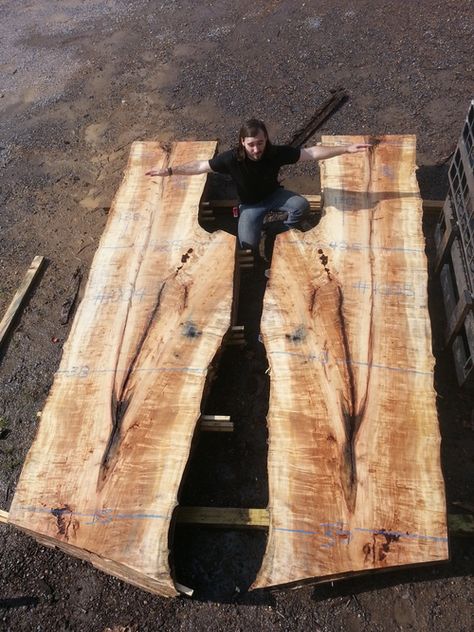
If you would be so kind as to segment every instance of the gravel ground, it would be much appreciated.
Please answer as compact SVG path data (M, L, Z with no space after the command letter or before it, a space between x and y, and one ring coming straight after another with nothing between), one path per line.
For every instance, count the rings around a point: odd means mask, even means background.
M49 263L0 357L0 508L8 509L27 450L33 441L37 420L57 368L68 327L59 324L61 308L77 266L87 273L133 140L219 139L223 150L232 145L241 120L257 115L267 122L273 138L282 143L307 121L332 88L344 86L351 98L319 131L325 134L416 133L420 184L423 197L439 199L446 195L446 163L457 142L469 100L473 97L472 2L463 0L405 2L260 0L160 1L83 0L0 2L0 169L0 309L3 313L34 255L44 254ZM142 592L59 552L46 549L12 528L0 527L0 628L7 630L150 630L257 630L381 632L399 630L467 632L472 629L474 590L471 576L474 557L472 540L452 539L449 564L366 576L302 589L246 593L263 554L266 534L182 529L176 532L174 554L177 577L196 587L196 598L167 600ZM208 403L209 412L224 413L227 405L240 422L234 438L209 438L198 444L182 494L183 502L264 506L267 498L265 455L268 382L264 350L257 345L243 352L227 351ZM450 354L442 348L443 318L438 281L431 277L429 289L443 462L450 511L471 500L474 463L473 394L457 388ZM251 331L258 331L264 279L246 276L242 282L239 320ZM308 163L287 169L285 185L307 193L319 191L318 167ZM433 219L425 219L428 261L433 259ZM216 195L228 196L229 184L216 178L211 184Z

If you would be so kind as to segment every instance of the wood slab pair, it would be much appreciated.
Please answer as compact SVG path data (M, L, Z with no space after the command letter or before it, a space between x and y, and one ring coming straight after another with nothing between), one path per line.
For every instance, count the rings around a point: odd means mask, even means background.
M262 321L262 332L272 371L269 428L270 531L267 550L254 588L336 576L376 568L439 561L447 557L445 500L439 458L439 434L433 386L433 363L426 291L427 275L421 221L421 202L415 180L415 138L407 136L378 138L370 152L332 159L323 164L324 215L314 231L285 233L277 239ZM101 569L164 596L177 594L168 560L171 523L200 408L207 370L232 321L235 238L220 231L209 235L197 224L197 212L204 185L203 176L150 179L143 175L150 168L212 157L216 143L177 143L170 151L156 143L134 143L124 182L111 209L110 218L96 254L85 292L10 509L10 522L45 542L88 560ZM327 144L365 140L344 137L325 139Z

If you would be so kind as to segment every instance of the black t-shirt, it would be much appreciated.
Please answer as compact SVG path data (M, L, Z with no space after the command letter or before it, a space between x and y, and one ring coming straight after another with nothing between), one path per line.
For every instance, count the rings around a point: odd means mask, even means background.
M278 175L280 169L283 165L296 163L300 157L301 150L287 145L272 145L267 147L261 159L256 161L251 160L247 156L241 162L237 158L237 150L233 149L219 154L208 162L213 172L228 174L232 177L236 184L240 201L245 204L259 202L279 188Z

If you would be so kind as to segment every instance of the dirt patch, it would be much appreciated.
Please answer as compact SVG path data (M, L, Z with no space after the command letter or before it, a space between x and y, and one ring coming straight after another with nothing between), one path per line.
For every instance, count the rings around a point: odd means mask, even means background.
M0 358L0 506L7 510L37 423L36 412L43 407L70 325L60 325L61 309L78 266L86 276L133 140L220 139L222 150L232 145L241 120L255 115L265 119L275 141L284 142L307 121L332 88L343 84L351 98L321 129L324 134L416 133L422 196L437 199L446 196L446 159L455 147L473 88L471 6L467 1L400 3L339 0L326 4L285 0L222 0L198 6L189 0L83 2L42 0L35 3L0 3L0 40L2 80L0 91L0 209L0 314L5 309L35 254L47 256L48 264ZM180 529L175 534L175 564L178 577L196 588L197 600L163 600L127 585L57 551L46 549L19 532L1 527L0 616L5 630L102 630L121 626L136 630L233 630L470 631L474 596L471 577L474 550L470 541L452 540L450 564L367 576L293 591L246 593L264 552L265 533ZM265 277L260 273L242 280L239 320L247 326L248 348L223 357L221 373L207 403L209 413L232 413L238 420L234 437L208 437L196 445L192 467L201 486L189 479L182 488L182 502L265 506L267 500L265 419L269 385L264 350L257 340ZM442 348L443 314L438 281L431 275L429 285L443 464L449 504L468 501L473 474L472 394L457 388L450 354ZM318 167L307 163L285 169L285 185L308 194L319 191ZM212 194L227 197L233 192L225 178L212 178ZM427 258L433 263L433 218L425 219Z

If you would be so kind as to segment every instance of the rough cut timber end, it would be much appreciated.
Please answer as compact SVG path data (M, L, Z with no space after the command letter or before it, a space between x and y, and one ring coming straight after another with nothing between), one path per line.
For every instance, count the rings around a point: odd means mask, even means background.
M272 375L268 418L269 442L270 531L266 554L253 588L300 582L312 578L339 577L358 572L447 560L448 548L444 485L440 465L440 439L433 383L434 361L431 350L431 332L427 302L427 267L422 229L422 205L415 176L415 136L388 136L375 139L362 137L325 137L323 144L375 142L369 153L343 156L325 161L322 170L324 205L322 220L314 230L304 233L292 231L277 237L263 310L262 331Z
M109 220L93 262L87 285L39 424L38 433L25 462L10 511L9 522L33 535L44 544L52 545L87 560L103 570L158 594L169 596L177 594L169 569L169 531L179 487L197 422L207 370L231 324L235 249L235 238L220 231L210 234L201 229L196 218L206 176L159 178L144 176L153 166L166 166L213 157L215 142L186 142L174 144L168 152L157 143L134 143L123 182L111 208Z

